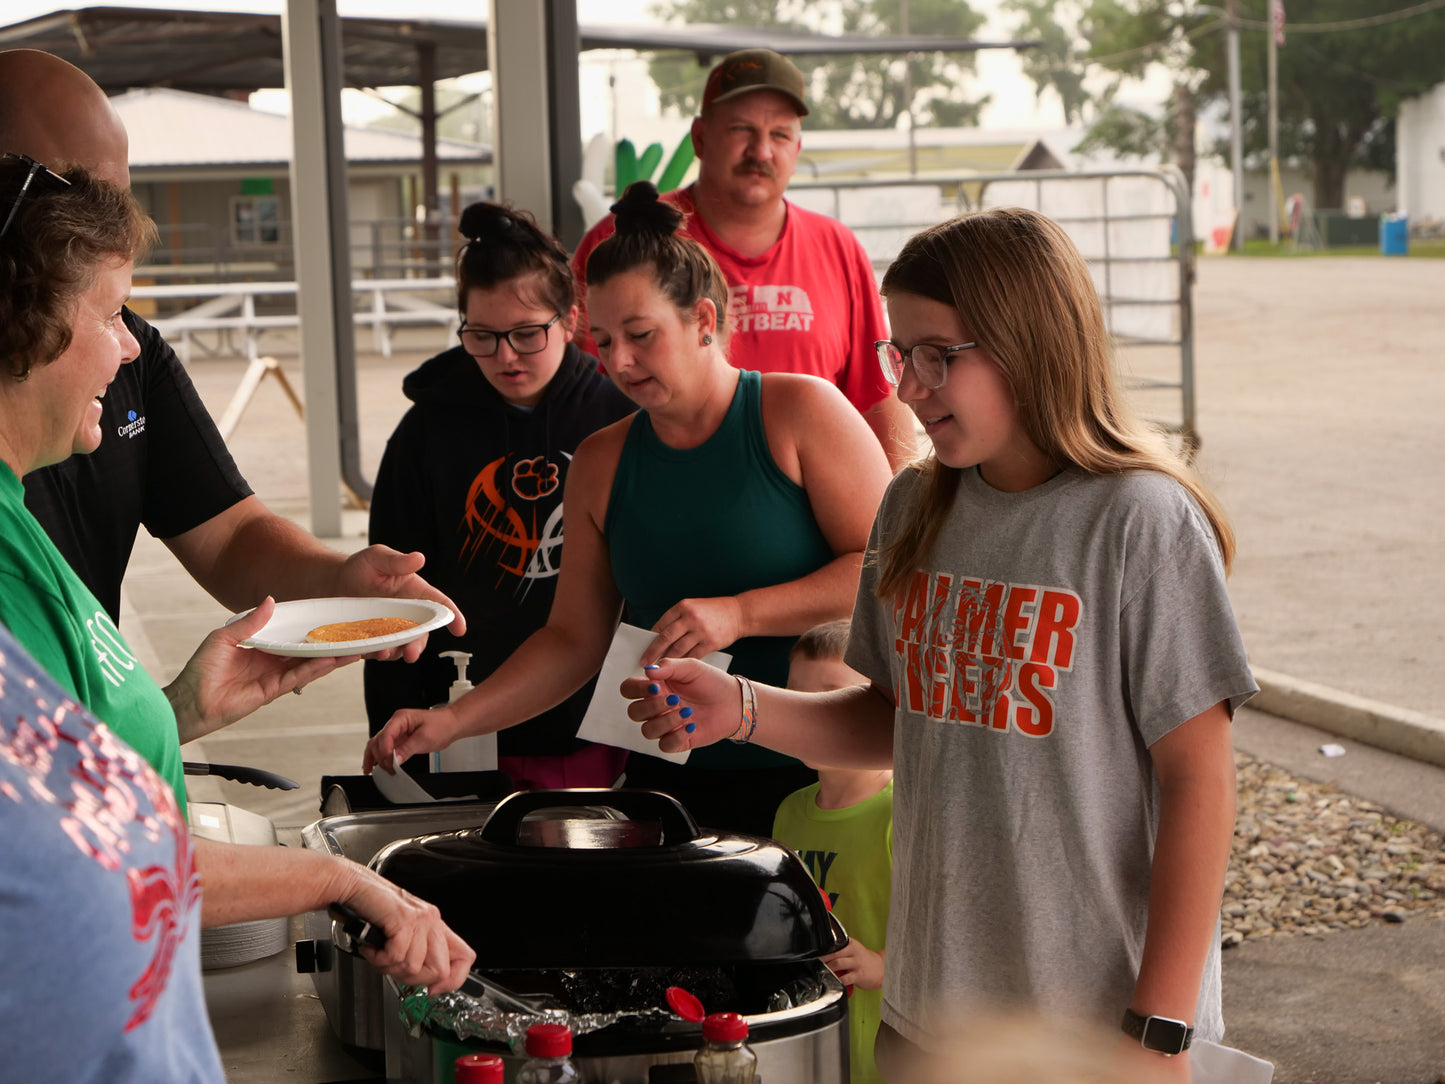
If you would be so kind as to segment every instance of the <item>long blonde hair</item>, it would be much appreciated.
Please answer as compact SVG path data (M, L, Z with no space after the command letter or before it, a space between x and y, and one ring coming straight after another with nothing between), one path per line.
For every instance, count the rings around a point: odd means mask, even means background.
M1102 310L1086 263L1066 233L1046 216L1017 207L972 212L924 231L909 240L883 276L882 294L910 293L951 306L961 315L973 338L987 349L1011 386L1021 424L1032 443L1054 461L1100 475L1137 470L1155 470L1176 479L1198 503L1216 535L1227 571L1234 555L1234 534L1219 503L1161 435L1133 417L1121 396ZM882 599L896 596L935 541L958 488L961 472L931 457L909 468L923 473L924 485L895 540L878 555L883 566L877 590Z

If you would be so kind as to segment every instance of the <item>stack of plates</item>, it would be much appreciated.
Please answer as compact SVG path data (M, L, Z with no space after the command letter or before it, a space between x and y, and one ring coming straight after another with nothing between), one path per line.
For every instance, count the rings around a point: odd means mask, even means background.
M283 918L246 922L202 930L200 952L202 970L232 967L273 956L286 948L289 942L289 919Z
M200 947L201 963L204 970L232 967L273 956L287 947L289 940L289 917L245 922L202 930ZM195 835L221 842L263 846L279 846L275 827L268 818L226 803L191 802L189 806L191 829Z

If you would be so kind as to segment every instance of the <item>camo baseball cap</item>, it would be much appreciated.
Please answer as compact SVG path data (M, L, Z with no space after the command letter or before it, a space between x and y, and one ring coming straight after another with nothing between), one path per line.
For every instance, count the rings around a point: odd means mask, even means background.
M773 90L790 99L800 116L807 116L808 110L803 98L804 80L801 72L789 59L769 49L746 49L727 54L709 73L702 99L703 110L716 102L729 100L756 90Z

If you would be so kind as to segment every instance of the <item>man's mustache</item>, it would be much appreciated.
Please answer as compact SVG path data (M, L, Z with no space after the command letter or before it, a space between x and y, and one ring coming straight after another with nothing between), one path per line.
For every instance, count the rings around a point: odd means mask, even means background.
M776 172L771 163L753 159L746 159L738 164L734 169L734 173L738 175L756 174L771 179L776 179Z

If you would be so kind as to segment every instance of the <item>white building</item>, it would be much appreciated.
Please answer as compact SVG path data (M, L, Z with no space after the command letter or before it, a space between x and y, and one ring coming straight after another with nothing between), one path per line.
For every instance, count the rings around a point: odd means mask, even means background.
M1445 82L1427 94L1403 103L1397 122L1396 145L1398 210L1408 213L1412 223L1445 220Z
M150 272L182 274L184 265L220 262L232 273L263 275L291 264L292 252L289 166L292 150L291 122L288 116L256 110L243 102L166 88L151 88L127 92L112 99L130 137L131 179L136 196L161 229L161 243ZM354 265L359 273L405 260L398 233L419 201L422 146L418 135L390 130L348 127L344 133ZM443 188L457 191L491 161L490 147L441 139L437 147ZM446 249L453 247L449 229L444 231Z

